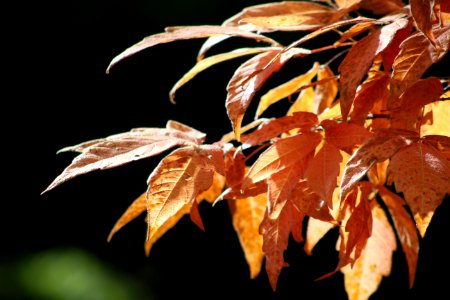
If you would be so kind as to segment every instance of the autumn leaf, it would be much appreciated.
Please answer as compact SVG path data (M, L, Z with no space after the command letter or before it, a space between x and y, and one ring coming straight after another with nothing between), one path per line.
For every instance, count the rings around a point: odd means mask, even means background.
M392 156L390 164L388 168L388 183L395 183L396 190L404 194L406 202L410 208L414 217L418 229L422 237L424 236L427 228L436 209L441 203L446 193L450 195L450 167L448 162L444 156L436 149L428 144L418 141L400 150Z
M370 206L372 212L373 220L371 225L372 229L372 235L368 239L365 247L360 256L353 266L348 265L341 269L344 276L345 289L350 300L364 300L369 298L377 289L383 277L389 275L391 271L393 250L396 251L396 240L395 235L383 210L376 201L372 201Z
M259 117L269 106L277 102L282 99L287 97L296 92L303 86L309 84L316 75L318 71L320 65L318 63L314 63L313 67L308 71L304 74L300 75L281 85L277 87L272 89L262 96L257 109L255 118Z
M305 242L304 246L304 250L308 255L312 255L312 251L317 244L328 232L336 226L332 223L319 220L312 218L308 218L307 228Z
M432 24L433 2L428 0L410 0L410 7L412 16L418 29L427 37L434 47L438 46L437 45L432 29Z
M197 196L197 202L199 202L203 200L205 200L210 203L213 203L222 192L225 186L225 177L219 173L215 172L213 178L213 182L209 189L201 193Z
M337 148L347 152L348 153L352 153L353 148L358 145L362 144L374 135L364 127L356 124L348 123L339 123L335 121L329 120L323 120L320 125L325 129L325 138L327 142L333 145Z
M243 185L254 183L264 180L270 177L271 175L281 171L297 163L313 151L323 138L319 133L306 133L284 138L277 141L259 156L248 172Z
M409 285L411 289L413 286L416 272L419 249L419 240L416 227L411 217L405 208L406 204L406 201L383 186L378 186L379 194L383 200L387 207L393 220L402 248L405 254L409 272Z
M440 50L432 45L428 39L422 33L416 33L404 40L400 46L401 50L394 61L393 66L393 71L391 75L391 99L388 107L394 107L399 106L394 101L411 85L417 80L420 79L424 72L433 64L442 59L449 50L450 38L450 25L442 28L438 28L433 30L436 41L439 46Z
M360 4L360 7L371 11L375 14L378 15L383 15L393 13L403 8L404 7L404 3L400 0L362 0Z
M166 128L140 128L134 129L129 132L114 135L101 139L94 140L86 142L60 150L59 152L72 151L81 153L72 162L46 189L44 193L69 180L80 175L94 171L112 168L119 166L138 160L157 155L173 147L191 144L198 144L202 143L205 136L204 134L194 129L180 123L169 121Z
M113 58L108 67L106 72L109 73L112 67L122 60L148 48L161 44L175 41L200 38L204 38L223 35L228 36L236 36L244 38L253 39L257 41L263 41L275 46L279 45L278 43L267 37L232 27L228 27L208 25L204 25L202 26L190 26L170 27L166 28L166 32L152 35L145 38L141 41L128 48L117 56Z
M336 224L334 217L332 216L329 208L321 197L311 189L305 179L301 179L297 184L290 197L292 202L297 209L303 214L310 217L320 220Z
M338 90L338 85L337 80L332 70L329 66L325 66L321 65L317 73L317 81L322 83L316 85L314 90L315 98L315 106L312 112L318 114L322 113L326 109L330 107L336 97Z
M241 199L228 201L232 218L233 226L239 238L240 243L245 255L245 257L250 269L250 276L252 279L257 277L261 270L264 254L262 249L263 245L263 239L259 232L259 228L262 222L267 202L267 197L265 192L254 197L250 197Z
M319 122L316 115L312 113L304 112L296 112L290 116L286 116L275 119L268 120L268 121L261 124L259 128L248 134L241 136L241 142L244 144L253 145L257 145L265 142L274 138L278 136L282 133L287 132L295 128L299 128L301 132L306 132L310 130Z
M424 111L432 111L432 119L430 123L423 123L420 129L421 136L430 135L435 135L450 136L450 122L447 121L450 120L450 101L435 101L437 102L430 103L426 105Z
M300 55L305 55L305 50L299 49L290 49L292 50L287 52L275 51L275 50L260 54L254 57L243 64L237 69L228 84L227 89L228 93L226 103L227 112L234 132L237 140L240 140L240 130L243 117L254 95L271 75L276 72L292 57Z

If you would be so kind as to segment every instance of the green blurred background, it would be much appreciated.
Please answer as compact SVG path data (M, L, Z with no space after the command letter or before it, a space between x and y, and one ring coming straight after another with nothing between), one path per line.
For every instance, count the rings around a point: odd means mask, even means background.
M195 57L202 40L186 41L156 47L138 54L119 64L108 76L105 69L113 57L145 36L163 31L165 26L218 24L247 6L265 2L261 1L151 0L92 0L72 1L16 3L18 12L8 26L11 37L4 46L12 53L3 57L8 67L5 80L4 115L8 119L4 126L2 151L6 168L0 222L0 299L37 299L41 300L98 299L229 299L240 297L255 299L346 299L341 273L322 281L313 280L336 267L337 254L334 248L337 232L329 232L312 257L305 256L301 244L291 243L286 254L290 267L282 270L277 293L272 293L264 269L258 278L250 281L247 267L230 219L227 206L223 203L212 208L205 203L199 206L207 232L202 232L186 217L156 243L149 258L145 256L143 248L146 228L143 216L126 226L107 244L106 239L111 228L131 202L146 189L146 179L161 157L152 158L115 169L85 175L68 182L44 195L39 195L53 179L68 165L75 155L71 153L55 154L62 147L140 127L162 127L169 118L195 127L208 134L207 142L213 142L230 129L224 106L226 83L242 59L219 65L201 74L178 92L176 106L168 102L168 90L195 62ZM407 270L402 251L395 251L392 275L384 280L378 292L370 299L417 299L448 294L445 272L449 269L450 261L445 244L450 227L448 200L438 210L422 245L415 287L409 291ZM286 67L291 69L311 67L310 63Z

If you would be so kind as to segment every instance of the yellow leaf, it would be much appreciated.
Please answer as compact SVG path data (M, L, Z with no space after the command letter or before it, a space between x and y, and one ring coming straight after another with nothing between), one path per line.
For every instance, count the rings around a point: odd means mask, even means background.
M302 111L307 112L314 112L315 106L315 93L313 88L312 87L308 87L308 88L302 90L300 94L296 100L291 106L288 111L287 115L293 115L294 112L298 112Z
M425 112L432 111L432 124L422 124L420 131L422 136L427 135L437 135L450 136L450 101L438 101L425 105ZM447 94L446 97L450 97L450 93L448 90L443 96Z

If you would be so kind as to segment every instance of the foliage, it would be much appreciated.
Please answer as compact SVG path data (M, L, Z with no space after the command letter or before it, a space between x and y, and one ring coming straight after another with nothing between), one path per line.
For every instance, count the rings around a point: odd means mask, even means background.
M164 32L147 37L115 57L109 65L107 73L122 60L140 51L163 43L196 38L207 38L199 52L197 64L178 81L170 92L172 102L176 91L199 73L218 63L245 56L252 56L237 68L227 86L226 108L232 130L215 143L204 145L206 134L176 121L168 121L166 128L142 128L62 149L80 153L64 171L48 186L47 191L74 177L93 171L115 167L177 148L164 157L148 178L148 189L134 201L112 229L109 239L122 227L143 213L147 214L148 233L145 248L148 255L155 242L188 213L194 223L203 228L198 206L203 199L211 203L226 200L253 279L259 274L264 261L271 286L275 290L281 270L286 265L283 255L291 235L298 242L305 241L305 251L310 254L315 245L331 228L338 227L339 262L335 270L322 277L327 277L339 270L344 273L346 291L350 299L366 299L375 292L383 277L389 275L397 236L406 258L409 270L409 283L413 286L419 250L419 239L424 236L435 211L450 190L450 143L448 78L439 78L428 72L449 52L450 34L450 1L412 0L407 6L399 0L324 0L320 1L286 1L248 7L219 26L170 27ZM317 59L308 71L270 89L261 96L257 93L274 74L289 62L312 57ZM255 40L267 46L244 48L207 56L211 48L230 37ZM292 99L289 109L280 116L266 118L273 104ZM275 40L281 32L295 32L298 36L286 46ZM255 97L259 99L254 120L245 123L245 115ZM299 46L312 44L326 35L328 45L304 48ZM336 54L328 61L320 61L326 51ZM306 236L302 236L302 224L307 224ZM337 69L332 67L335 61L340 61Z

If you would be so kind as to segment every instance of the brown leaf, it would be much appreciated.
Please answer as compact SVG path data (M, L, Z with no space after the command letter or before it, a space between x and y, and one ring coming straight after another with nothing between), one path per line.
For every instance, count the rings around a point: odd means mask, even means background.
M264 256L262 248L263 246L263 240L262 236L259 232L259 228L262 222L267 202L266 192L254 197L250 197L241 199L228 201L232 217L233 226L239 238L240 243L245 255L245 257L250 269L250 277L253 279L257 277L260 272Z
M419 245L419 240L416 227L411 217L408 213L404 206L406 205L404 199L393 193L383 186L379 186L379 194L388 208L398 235L403 251L405 254L408 266L409 274L409 285L411 289L413 287L418 259Z
M143 213L147 210L147 204L146 193L144 193L136 199L127 209L125 212L119 219L114 226L109 235L107 239L109 243L110 242L115 233L118 231L127 224Z
M287 201L278 218L274 219L269 218L267 212L260 227L260 231L263 236L263 251L266 257L266 271L268 275L270 284L273 290L275 291L279 275L283 267L287 265L284 260L284 252L288 246L289 238L291 232L296 232L296 241L300 242L298 234L302 229L302 224L303 216L293 205L290 201Z
M437 43L442 50L439 51L438 48L434 47L426 37L421 33L417 33L412 35L403 42L400 46L400 52L394 61L393 70L391 77L391 99L388 107L394 107L399 106L395 102L400 95L412 84L419 79L430 66L442 59L449 50L450 38L450 25L442 28L438 28L433 31Z
M291 200L296 208L303 214L316 219L328 222L333 222L334 224L334 219L330 212L330 211L324 200L308 186L307 180L300 180L293 191L291 196Z
M216 172L215 171L213 178L213 182L210 188L207 190L201 193L197 196L197 202L201 203L200 202L200 201L205 200L210 203L213 203L222 192L224 188L225 184L225 177Z
M134 129L129 132L114 135L101 139L94 140L86 142L73 146L65 148L59 151L73 151L81 153L72 162L46 189L44 193L73 178L89 172L117 167L137 160L146 158L157 155L173 147L189 144L203 142L204 134L180 123L169 121L166 128L140 128Z
M399 150L396 154L392 156L390 164L388 168L388 183L395 183L396 190L404 194L406 201L412 212L418 229L421 235L424 236L427 228L436 209L441 203L446 193L450 193L450 165L444 156L436 149L428 144L419 141Z
M317 133L304 133L306 134L295 135L295 136L283 138L277 141L265 151L262 153L249 170L243 185L247 185L253 182L254 183L264 180L270 177L271 175L281 171L295 164L311 153L322 140L322 136Z
M412 132L395 130L381 130L375 134L374 137L362 144L353 154L348 161L340 184L341 190L341 199L345 199L346 195L352 190L355 185L367 172L375 162L382 162L391 157L400 149L412 143L417 137Z
M254 57L243 64L236 70L232 78L228 84L227 89L228 93L226 101L226 106L228 115L231 122L236 139L240 140L240 130L243 117L254 95L262 86L265 82L273 73L278 71L288 60L294 56L304 54L304 50L292 49L294 51L285 52L275 51L275 50L260 54Z
M183 76L173 87L170 92L170 98L173 103L174 101L175 93L179 88L189 81L198 74L212 66L225 61L247 55L250 55L271 50L277 50L273 47L257 47L255 48L242 48L234 50L230 52L218 54L204 59L197 62L197 64L185 74Z
M246 171L245 156L240 149L233 148L226 152L225 163L225 172L226 184L231 187L240 186L245 175Z
M200 38L205 38L213 36L233 36L257 40L266 42L277 47L277 42L267 37L232 27L217 26L209 25L204 25L200 26L190 26L170 27L166 28L166 32L152 35L145 38L141 41L128 48L112 59L106 71L108 74L112 67L120 61L141 51L159 44L167 43L175 41Z
M310 162L306 170L305 177L308 181L308 185L324 200L328 207L333 208L333 203L332 198L333 192L337 184L337 180L340 170L340 166L339 164L342 160L342 156L336 147L326 142Z
M450 24L450 1L446 0L438 0L434 2L436 3L435 8L436 9L438 10L438 15L440 23L442 26L446 26Z
M383 277L389 275L391 271L392 259L392 255L396 248L396 242L395 235L383 210L376 201L372 201L371 205L373 218L372 229L372 234L368 240L364 250L353 266L347 266L340 270L344 273L345 288L350 300L362 300L369 299L370 295L376 291Z
M327 120L321 121L321 125L325 130L325 138L327 142L344 151L351 154L354 147L362 144L374 135L364 127L360 125L349 123L338 123L335 121Z
M434 77L429 77L429 78L418 80L408 88L406 90L399 99L400 107L393 109L391 120L391 127L396 128L415 131L419 132L422 116L424 106L434 101L438 100L443 91L443 87L438 78Z
M399 53L400 51L400 46L403 41L410 36L413 26L411 20L408 25L408 26L397 31L392 41L381 54L382 57L384 70L387 72L390 72L392 68L395 59Z
M362 0L360 4L360 7L371 11L375 14L378 15L384 15L396 12L397 11L404 7L404 3L400 0Z
M153 171L148 180L149 187L147 192L148 206L148 241L156 241L154 236L158 236L161 227L166 228L167 224L171 224L179 219L180 215L190 211L194 201L200 193L207 190L212 184L215 167L208 157L209 151L201 148L202 147L186 147L175 150L163 159ZM148 242L146 245L147 252L149 251L152 243Z
M241 142L245 144L252 145L257 145L261 144L278 136L282 133L287 132L295 128L299 128L302 133L308 131L315 126L318 122L317 116L315 114L306 112L296 112L292 114L294 115L281 117L274 119L269 120L266 122L262 123L260 127L248 134L241 136Z
M341 108L343 119L346 120L355 96L357 87L369 69L375 57L383 51L391 42L397 31L407 26L409 22L405 19L397 19L396 21L373 32L371 34L357 42L350 50L338 68L341 75L340 80L341 104Z
M412 16L415 22L416 26L430 41L435 48L437 45L432 29L432 18L433 8L434 2L427 0L410 0L410 7Z
M277 87L272 89L262 96L257 109L256 114L256 118L260 116L269 106L277 102L282 99L287 97L295 93L303 86L309 84L316 75L318 71L320 65L316 61L310 70L303 74L298 76L283 84Z

